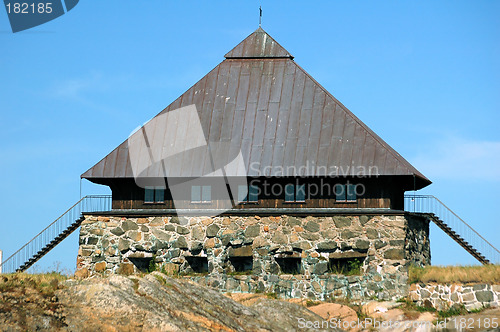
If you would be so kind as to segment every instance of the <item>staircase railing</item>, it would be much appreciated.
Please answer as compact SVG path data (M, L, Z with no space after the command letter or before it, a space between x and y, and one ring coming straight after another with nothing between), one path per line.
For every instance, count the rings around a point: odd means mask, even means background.
M500 264L500 251L496 248L468 224L436 197L431 195L419 195L405 194L404 201L405 211L420 213L428 213L433 214L437 217L463 238L466 242L482 254L493 264Z
M97 196L86 196L81 199L54 221L18 250L2 262L0 271L3 273L12 273L17 271L20 267L44 248L53 240L67 229L81 217L83 212L107 211L111 210L111 195L99 195Z

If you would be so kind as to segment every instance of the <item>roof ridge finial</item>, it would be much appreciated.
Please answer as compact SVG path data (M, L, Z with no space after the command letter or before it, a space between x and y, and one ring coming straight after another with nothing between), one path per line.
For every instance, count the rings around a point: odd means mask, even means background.
M262 24L262 11L263 13L262 8L262 6L259 6L259 14L260 12L259 19L259 28L261 28Z

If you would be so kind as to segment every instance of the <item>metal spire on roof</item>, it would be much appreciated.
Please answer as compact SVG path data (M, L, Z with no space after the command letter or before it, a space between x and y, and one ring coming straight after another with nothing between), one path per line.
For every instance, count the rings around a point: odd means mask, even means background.
M259 6L259 10L260 14L259 19L259 27L261 27L262 23L262 8L263 7Z

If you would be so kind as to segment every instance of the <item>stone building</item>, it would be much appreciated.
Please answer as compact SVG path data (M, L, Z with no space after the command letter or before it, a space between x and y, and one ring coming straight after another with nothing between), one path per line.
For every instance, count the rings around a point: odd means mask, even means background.
M430 263L429 222L425 217L404 211L404 191L422 189L431 182L362 122L297 64L292 55L260 28L227 53L220 64L82 176L95 183L110 186L112 193L112 211L87 213L81 227L77 269L79 275L99 273L135 273L155 266L175 275L183 276L225 291L275 292L287 297L307 297L321 299L332 297L363 297L394 298L407 293L407 271L410 264L422 266Z

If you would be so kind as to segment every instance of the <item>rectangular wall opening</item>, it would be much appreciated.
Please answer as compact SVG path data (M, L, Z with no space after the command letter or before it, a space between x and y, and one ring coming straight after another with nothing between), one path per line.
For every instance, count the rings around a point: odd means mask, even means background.
M361 267L362 267L365 257L352 257L350 258L330 258L328 266L328 273L336 274L349 275L361 275L362 273Z
M231 264L232 265L235 272L240 273L251 273L253 269L253 259L252 255L247 257L232 257L229 259Z
M280 267L281 272L285 274L300 274L301 272L301 260L300 258L290 257L283 257L281 258L275 258L276 262Z
M186 259L192 272L197 273L208 273L208 261L207 257L189 256L187 256Z
M128 258L132 264L134 264L138 271L147 273L148 272L152 272L150 270L154 264L153 257L128 257Z

